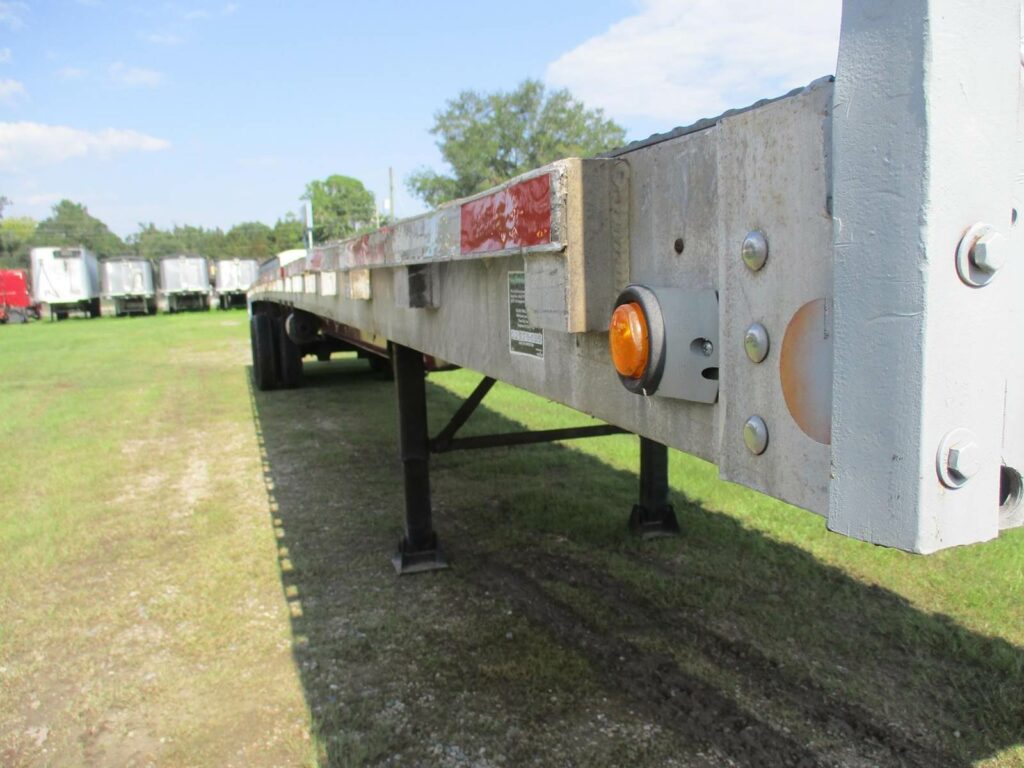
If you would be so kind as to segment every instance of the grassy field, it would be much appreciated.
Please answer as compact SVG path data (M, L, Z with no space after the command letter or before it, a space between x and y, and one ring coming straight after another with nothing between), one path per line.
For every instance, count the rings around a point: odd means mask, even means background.
M306 389L253 394L248 384L248 336L244 312L0 327L0 553L0 765L636 766L799 765L1024 766L1024 531L1007 532L997 541L920 558L828 534L820 518L717 480L714 467L673 451L671 480L682 536L645 544L628 536L625 523L636 492L637 438L620 436L567 444L447 454L433 462L435 523L454 568L447 572L397 580L388 560L402 530L393 387L354 358L306 365ZM466 434L581 424L579 415L499 384L467 427ZM432 375L428 395L434 432L478 380L470 371Z

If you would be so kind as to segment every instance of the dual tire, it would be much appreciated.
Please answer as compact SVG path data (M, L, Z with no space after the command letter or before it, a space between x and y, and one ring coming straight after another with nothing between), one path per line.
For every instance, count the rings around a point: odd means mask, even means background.
M294 388L300 386L302 379L302 356L300 348L288 337L284 330L284 323L278 318L268 314L253 314L250 322L253 382L258 391L267 391L279 388Z

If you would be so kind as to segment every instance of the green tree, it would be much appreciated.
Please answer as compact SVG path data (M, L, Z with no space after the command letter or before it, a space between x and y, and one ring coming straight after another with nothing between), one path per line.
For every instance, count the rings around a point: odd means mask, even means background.
M589 110L565 89L546 92L542 82L527 79L513 91L488 94L465 90L436 115L431 133L438 137L437 145L453 173L446 175L427 169L414 173L407 181L408 190L433 207L454 198L467 196L487 189L525 172L566 157L594 155L625 143L625 129L604 116L601 109Z
M304 245L303 235L304 231L304 223L293 213L289 212L283 219L278 219L274 226L272 234L273 250L275 254L285 250L300 248Z
M273 230L267 225L261 222L244 222L233 227L225 234L224 250L228 256L264 260L273 254Z
M345 238L372 229L375 215L375 202L373 196L360 181L350 177L339 175L332 175L323 181L317 180L308 183L302 199L311 201L313 209L313 235L316 243Z
M31 241L34 246L70 246L81 245L102 257L115 256L126 252L127 247L120 237L110 231L103 222L89 214L85 206L68 200L62 200L53 207L53 214L39 223Z
M8 217L0 220L0 268L27 268L30 261L29 257L30 245L38 224L31 217Z
M154 223L140 223L138 232L129 237L129 242L136 254L151 261L155 262L164 257L183 252L183 248L172 232L159 229Z

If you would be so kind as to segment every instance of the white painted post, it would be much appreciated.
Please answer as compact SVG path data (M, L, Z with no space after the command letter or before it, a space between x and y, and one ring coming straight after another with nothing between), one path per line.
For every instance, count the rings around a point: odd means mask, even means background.
M834 386L829 527L846 535L923 553L991 538L998 534L1001 463L1024 471L1024 376L1020 303L1024 300L1024 254L1012 211L1022 203L1020 0L847 0L844 5L833 119L835 247ZM985 221L1007 240L1006 263L984 287L971 287L958 277L956 247L969 226ZM962 468L971 477L953 490L939 480L949 462L936 456L945 435L961 428Z

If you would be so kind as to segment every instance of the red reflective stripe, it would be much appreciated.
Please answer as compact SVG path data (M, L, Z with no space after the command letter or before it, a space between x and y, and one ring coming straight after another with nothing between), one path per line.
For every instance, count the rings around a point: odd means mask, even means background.
M551 183L549 173L513 185L505 189L461 205L460 245L462 254L482 253L549 243L551 235Z

